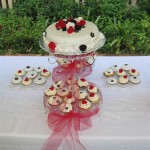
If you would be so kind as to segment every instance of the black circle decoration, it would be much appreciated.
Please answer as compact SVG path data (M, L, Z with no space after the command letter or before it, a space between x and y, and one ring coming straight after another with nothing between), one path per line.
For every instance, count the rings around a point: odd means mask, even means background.
M80 45L79 47L80 51L85 52L87 48L87 46L85 45Z
M90 35L91 37L95 37L94 33L92 31Z

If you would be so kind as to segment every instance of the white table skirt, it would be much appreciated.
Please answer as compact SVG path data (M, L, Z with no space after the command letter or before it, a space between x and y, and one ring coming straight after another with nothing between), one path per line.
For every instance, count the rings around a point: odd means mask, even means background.
M93 128L78 132L82 143L89 150L150 150L150 57L135 56L133 57L106 57L102 56L97 58L91 75L87 77L87 79L97 84L101 89L103 96L103 103L102 105L101 114L92 118ZM1 56L0 59L0 150L40 150L44 142L52 132L47 125L47 116L44 109L42 99L44 90L52 84L51 78L49 78L47 83L43 86L37 86L33 85L29 87L17 86L11 85L10 81L16 71L28 65L37 66L43 66L52 71L52 70L56 64L48 64L48 57L31 56L27 57L13 56ZM103 75L103 71L110 66L116 64L121 65L127 63L139 70L142 81L140 84L136 85L132 84L122 85L119 84L115 85L109 85L106 83L106 79Z

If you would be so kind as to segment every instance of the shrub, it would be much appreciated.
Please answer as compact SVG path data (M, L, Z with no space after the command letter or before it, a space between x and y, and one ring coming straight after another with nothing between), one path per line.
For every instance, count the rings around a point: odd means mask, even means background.
M107 40L106 43L102 49L98 50L99 53L112 54L138 54L145 55L150 54L150 27L149 6L143 3L150 0L139 1L138 7L133 8L129 9L126 5L126 0L114 0L116 1L108 0L87 0L85 5L81 5L71 0L16 0L14 4L13 10L0 10L0 54L19 54L17 53L26 54L45 54L45 52L40 49L38 41L42 33L48 25L62 18L76 17L83 16L87 20L94 22L98 26L99 30L105 34Z

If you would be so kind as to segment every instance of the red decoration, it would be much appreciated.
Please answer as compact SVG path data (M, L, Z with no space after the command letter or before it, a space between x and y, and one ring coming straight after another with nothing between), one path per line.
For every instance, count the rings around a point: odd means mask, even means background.
M87 80L83 78L79 80L83 81L81 82L85 82Z
M119 69L119 73L122 73L123 71L123 69Z
M49 48L52 53L56 52L55 51L56 45L54 42L50 42L48 45Z
M125 79L129 76L126 75L122 77L126 78Z
M86 104L88 102L86 100L82 100L82 104Z
M70 93L67 97L68 99L72 98L72 94Z
M80 20L80 22L77 22L76 25L80 26L84 26L86 23L86 21L84 20Z
M54 87L52 86L48 89L53 90L54 90Z
M47 69L43 69L43 73L44 73L48 72Z
M94 93L90 93L90 97L94 97L95 94Z
M18 73L21 73L23 71L19 70Z
M27 78L26 77L24 81L26 81L26 82L30 80Z
M89 89L93 89L95 87L92 85L90 85Z
M133 74L134 73L137 71L134 69L131 70Z
M69 18L68 20L67 18L67 22L71 22L69 21L73 20L73 18Z
M71 26L70 26L67 31L69 35L70 34L72 33L75 32L74 28Z

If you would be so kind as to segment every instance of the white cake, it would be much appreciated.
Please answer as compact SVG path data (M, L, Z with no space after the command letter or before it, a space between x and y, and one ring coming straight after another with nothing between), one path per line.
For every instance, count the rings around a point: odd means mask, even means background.
M44 46L46 47L46 51L54 54L71 55L79 55L84 53L85 54L94 51L103 46L105 39L104 35L100 32L95 24L91 22L83 20L83 18L81 17L77 17L79 18L73 19L72 18L65 20L67 19L60 20L57 22L49 26L43 34L43 38Z

